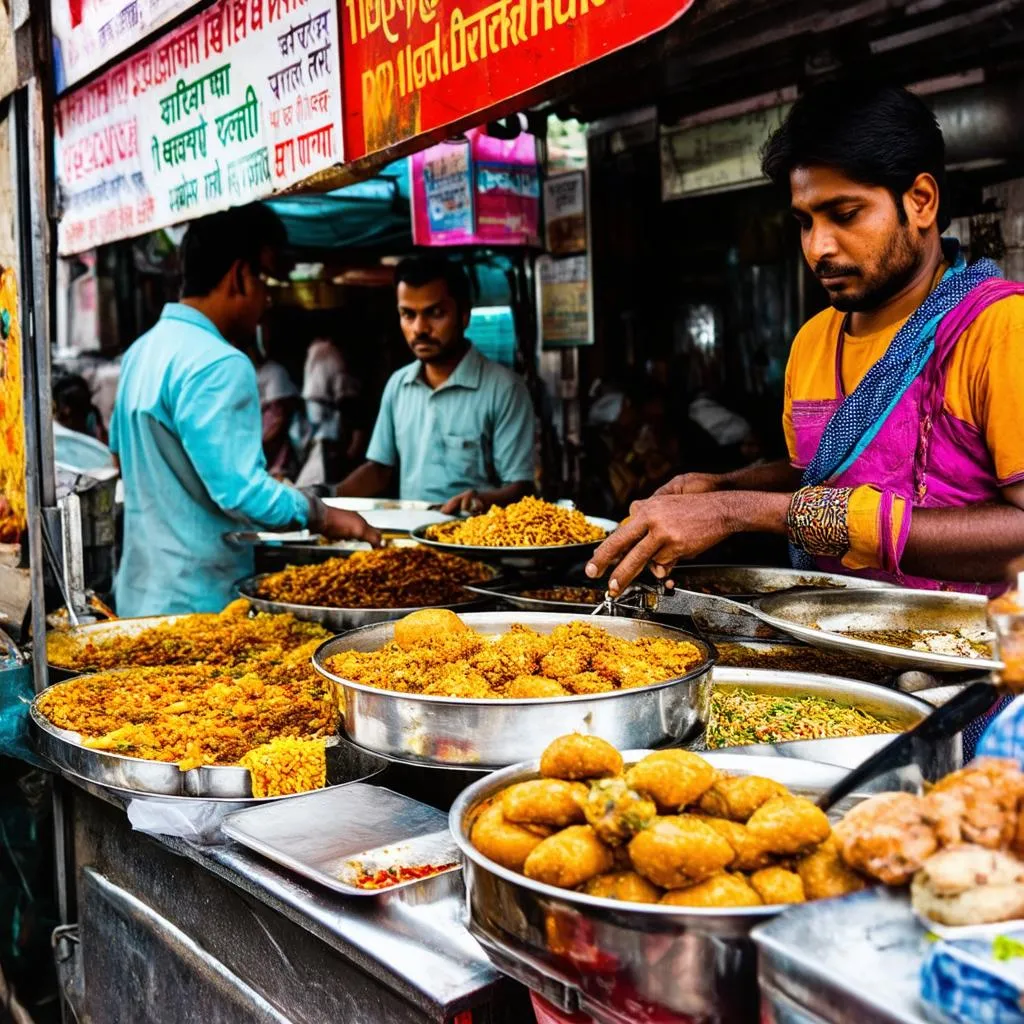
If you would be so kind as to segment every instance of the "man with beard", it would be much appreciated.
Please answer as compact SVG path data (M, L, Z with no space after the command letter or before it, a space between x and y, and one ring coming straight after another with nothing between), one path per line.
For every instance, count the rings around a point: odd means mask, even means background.
M828 293L831 306L806 324L793 343L786 376L784 422L790 459L720 476L689 474L674 479L651 498L633 505L631 519L600 547L586 572L596 578L616 562L609 588L618 592L648 564L657 577L667 578L673 566L740 532L768 532L788 536L794 565L855 574L913 587L995 593L1005 588L1005 566L1024 549L1024 432L1019 428L1024 392L1024 286L1003 281L995 264L985 259L968 266L955 240L940 237L950 222L941 129L925 104L904 89L844 82L824 87L801 98L764 150L763 170L776 184L788 188L806 260Z
M471 313L469 284L463 270L440 257L426 256L404 259L396 268L395 277L399 322L415 361L392 375L386 386L365 462L337 487L337 496L377 496L387 491L398 466L400 498L442 503L444 513L479 512L495 504L507 505L533 490L534 413L526 385L512 372L482 356L465 336Z

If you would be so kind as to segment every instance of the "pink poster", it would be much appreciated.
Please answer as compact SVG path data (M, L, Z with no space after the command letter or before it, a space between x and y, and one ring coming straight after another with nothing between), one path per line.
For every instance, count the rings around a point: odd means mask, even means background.
M539 178L535 137L525 133L510 141L493 138L479 128L465 132L466 140L439 144L411 157L414 242L429 246L480 245L539 246Z

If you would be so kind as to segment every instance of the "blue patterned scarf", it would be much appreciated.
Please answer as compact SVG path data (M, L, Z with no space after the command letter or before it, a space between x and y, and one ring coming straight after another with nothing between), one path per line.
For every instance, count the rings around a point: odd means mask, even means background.
M883 357L871 367L854 391L846 398L828 422L815 455L803 474L802 486L821 485L839 476L855 462L875 437L893 410L925 367L934 352L936 331L942 320L982 282L1002 275L998 266L990 259L982 259L968 266L956 239L943 239L943 253L950 265L939 284L897 333ZM792 563L799 568L813 568L814 559L803 551L790 547Z

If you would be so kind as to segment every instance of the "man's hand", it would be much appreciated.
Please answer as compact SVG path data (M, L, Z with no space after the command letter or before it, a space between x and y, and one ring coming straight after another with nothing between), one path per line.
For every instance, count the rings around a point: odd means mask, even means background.
M352 539L366 541L376 548L381 546L382 539L379 531L372 527L357 513L330 507L326 507L323 522L320 529L323 534L330 539Z
M478 514L486 511L486 502L476 490L470 489L451 498L442 506L440 511L447 515L456 515L460 513Z
M680 475L675 477L654 492L652 497L673 496L713 492L721 489L721 479L718 475L693 472Z

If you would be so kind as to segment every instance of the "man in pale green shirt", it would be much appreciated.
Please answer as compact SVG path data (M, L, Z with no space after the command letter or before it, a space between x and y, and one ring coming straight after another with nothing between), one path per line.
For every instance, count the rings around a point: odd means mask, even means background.
M365 462L337 487L338 496L376 497L388 489L398 469L400 498L437 502L446 513L482 511L494 504L504 505L517 500L534 489L534 411L526 386L516 374L483 356L465 336L471 313L468 279L460 268L437 256L404 259L395 270L399 322L416 361L393 374L386 387Z

